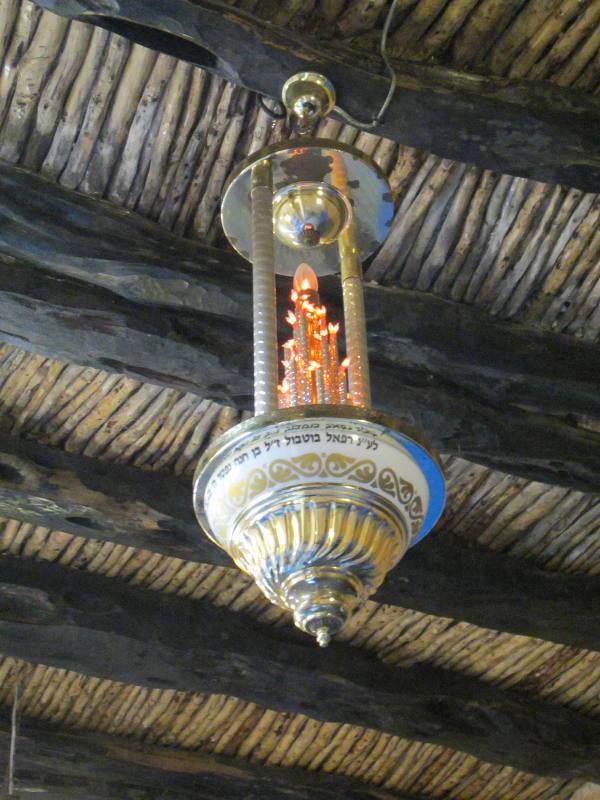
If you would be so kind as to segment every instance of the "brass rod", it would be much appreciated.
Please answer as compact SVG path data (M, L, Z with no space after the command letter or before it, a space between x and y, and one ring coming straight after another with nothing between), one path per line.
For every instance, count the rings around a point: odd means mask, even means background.
M348 375L350 403L357 406L371 406L370 378L362 276L362 268L358 258L352 221L339 237L339 247L344 314L346 353L349 358Z
M277 342L276 297L272 210L273 200L271 168L268 161L262 161L253 166L251 195L252 211L253 311L254 341L254 401L255 415L267 414L277 410L277 389L278 375Z
M369 369L362 275L362 267L359 259L353 218L340 235L338 240L344 313L346 354L350 361L348 368L349 400L350 404L358 406L371 406L370 374ZM349 197L346 171L343 159L338 153L332 157L332 183L345 197ZM339 402L346 402L341 397Z

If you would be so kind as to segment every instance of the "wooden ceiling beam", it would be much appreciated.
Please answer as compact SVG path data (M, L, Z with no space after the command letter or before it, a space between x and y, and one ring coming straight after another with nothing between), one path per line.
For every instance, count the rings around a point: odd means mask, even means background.
M600 351L565 337L524 332L522 328L495 323L469 308L400 290L389 293L390 332L387 362L376 352L370 357L374 407L397 415L422 432L439 452L451 454L526 478L597 494L600 483L600 442L589 425L597 420L595 409L600 393L589 401L587 396L599 382L600 372L595 365ZM129 301L93 285L52 275L22 261L4 259L0 253L0 339L48 357L130 376L166 387L183 390L246 410L252 406L251 337L250 321L166 308L158 310L142 302ZM540 352L537 375L528 372L527 363L534 352ZM370 343L387 338L384 330L371 326ZM562 381L558 374L569 367L568 353L572 353L573 377ZM590 364L588 375L578 382L576 362ZM472 352L458 349L457 340L466 339L470 329ZM490 356L487 364L477 363L487 350ZM584 407L595 408L588 416L579 412ZM369 305L379 292L367 292ZM420 347L421 333L431 340ZM590 427L577 427L579 417ZM552 363L558 375L552 384ZM519 409L519 395L528 398ZM568 409L569 397L573 402L571 414Z
M425 149L442 156L501 172L598 192L600 188L600 144L596 134L600 121L600 99L543 81L515 80L470 74L428 63L395 61L399 85L383 121L371 131L408 145ZM371 120L380 108L388 88L380 56L337 46L329 40L307 37L275 26L227 3L214 0L92 0L34 0L39 5L58 14L105 27L153 49L175 55L263 95L279 97L283 83L290 75L303 70L321 70L335 83L340 107L362 120Z
M69 454L33 442L0 434L0 515L80 536L139 548L190 561L232 567L228 556L203 535L196 522L192 508L190 482L168 475ZM474 546L442 532L431 535L407 554L399 566L388 577L374 599L379 602L469 622L482 627L538 638L600 652L600 577L547 572L526 561Z
M71 191L15 167L0 164L0 338L36 352L75 363L126 374L244 408L252 407L250 274L247 263L234 254L173 236L166 230L127 211ZM532 479L597 493L600 482L600 442L592 430L600 421L600 350L597 345L495 319L481 310L426 294L368 284L365 288L374 402L376 408L398 414L423 432L440 452L456 454L483 464ZM339 289L336 277L322 282L323 297L339 317ZM289 282L283 281L279 297L280 319L288 302Z
M347 779L338 775L263 765L240 759L194 751L146 745L123 738L62 729L34 719L22 717L19 721L15 763L17 792L14 799L37 797L46 800L121 800L129 798L140 800L213 800L247 800L251 798L265 798L277 800L418 800L417 796L387 792L383 789ZM8 763L10 740L10 721L7 712L0 712L0 762Z
M350 659L347 647L334 644L324 651L316 647L313 640L289 627L279 629L261 625L246 615L210 604L132 588L115 580L48 563L5 557L0 558L0 653L29 661L141 686L230 695L279 711L305 714L312 718L368 727L417 741L427 741L470 753L484 761L497 762L537 774L594 780L600 778L600 721L513 690L501 690L476 679L423 664L402 668L385 665L364 651L354 648Z
M229 557L201 533L193 511L191 479L181 479L172 474L143 470L125 465L72 454L28 440L0 434L0 515L50 529L97 540L156 552L168 557L223 566L233 566Z

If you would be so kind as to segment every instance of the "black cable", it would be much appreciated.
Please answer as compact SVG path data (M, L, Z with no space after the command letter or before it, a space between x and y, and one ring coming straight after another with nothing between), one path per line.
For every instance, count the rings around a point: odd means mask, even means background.
M262 109L271 117L278 120L285 119L287 115L286 111L282 103L277 100L273 101L277 107L281 110L277 110L266 105L264 96L260 95L258 97L259 103Z

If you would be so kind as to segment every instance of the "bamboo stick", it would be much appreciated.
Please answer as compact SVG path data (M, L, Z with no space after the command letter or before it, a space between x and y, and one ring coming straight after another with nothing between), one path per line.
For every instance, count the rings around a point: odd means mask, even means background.
M236 110L230 119L208 178L193 220L193 232L200 239L207 237L212 223L219 211L223 187L233 163L237 146L245 123L247 104L249 96L247 92L243 91L237 95Z
M0 158L14 162L19 160L24 149L31 119L35 116L38 101L68 28L68 20L44 11L40 22L21 60L14 84L12 99L6 110L0 132Z
M139 196L133 204L128 201L128 206L137 208L138 212L149 217L154 204L157 198L169 165L169 152L174 143L180 116L188 94L191 79L192 67L184 62L178 60L168 82L159 110L160 120L149 157L148 171Z
M14 25L19 17L20 4L19 0L5 0L0 5L0 64L2 64L3 59L11 40Z
M39 7L29 2L19 4L18 9L15 9L16 17L14 22L10 40L4 39L4 57L0 74L0 125L9 104L21 61L25 54L31 39L37 27L42 11ZM6 17L2 18L10 25L11 15L10 7L8 8Z
M29 136L23 158L23 165L36 171L40 169L48 153L58 127L65 111L65 102L72 85L81 69L89 49L94 28L77 21L71 21L69 28L60 56L39 98L32 130Z
M87 105L66 163L60 177L60 183L70 188L77 188L82 180L93 153L95 145L114 94L118 87L119 78L125 66L131 47L128 41L116 35L109 35L106 53L100 56L98 73L90 76L95 103ZM89 64L88 69L93 65Z
M94 142L91 156L81 183L81 190L91 194L104 194L109 186L111 175L117 163L131 124L133 120L147 80L158 58L158 53L138 45L133 45L130 51L119 80L115 83L110 105L106 110L106 116ZM131 156L131 150L126 154Z
M152 131L153 122L163 96L165 89L175 67L175 61L173 57L160 54L152 66L145 84L137 101L135 96L131 98L132 105L137 106L128 128L122 152L116 162L108 188L108 198L117 205L125 204L136 178L143 182L146 172L142 167L144 150Z
M152 209L152 218L157 219L167 219L176 216L172 209L173 197L176 203L180 196L175 189L185 168L189 170L188 148L194 148L194 153L199 145L199 128L193 128L211 118L209 114L203 113L198 124L198 116L206 86L210 84L210 75L203 70L192 68L191 79L185 95L181 117L178 121L168 155L167 167ZM194 156L190 154L192 161Z
M183 234L189 221L196 209L201 197L206 182L218 153L222 139L226 132L229 122L229 109L235 94L238 90L231 84L219 83L220 87L215 80L213 84L218 94L210 96L211 102L206 104L212 109L214 102L214 113L211 119L208 113L206 121L202 120L199 126L202 138L201 147L196 152L199 157L181 204L173 227L174 231Z
M103 60L108 57L107 50L111 40L108 31L94 26L85 54L84 59L73 84L69 91L65 105L61 112L48 152L45 157L41 169L43 175L57 181L71 155L72 149L80 134L81 127L88 112L86 105L86 101L97 79Z
M342 36L346 37L353 36L360 32L370 30L376 23L380 15L387 4L387 0L352 0L338 21L337 26Z

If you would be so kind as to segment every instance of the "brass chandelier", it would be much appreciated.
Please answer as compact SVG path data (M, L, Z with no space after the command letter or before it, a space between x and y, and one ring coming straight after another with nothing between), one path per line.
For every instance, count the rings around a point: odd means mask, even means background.
M325 646L360 605L374 593L408 548L429 532L441 514L445 497L444 480L437 456L422 439L402 421L372 410L361 264L384 240L394 212L389 183L374 162L355 148L335 141L310 137L310 129L335 106L335 90L323 75L302 72L286 82L281 97L296 130L295 138L261 150L239 165L227 184L222 203L222 226L233 247L253 264L254 374L255 416L222 435L199 461L194 480L194 506L205 533L229 554L241 569L251 575L269 600L293 613L295 624ZM318 277L341 272L346 356L342 359L338 344L339 325L329 321L318 291ZM275 273L294 278L286 320L292 334L282 345L282 375L279 370Z

